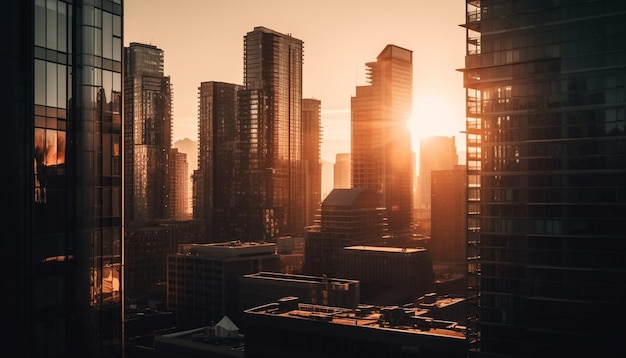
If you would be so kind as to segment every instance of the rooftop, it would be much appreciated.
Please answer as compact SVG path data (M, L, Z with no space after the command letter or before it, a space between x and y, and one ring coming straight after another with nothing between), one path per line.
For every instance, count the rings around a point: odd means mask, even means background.
M276 252L276 243L258 242L242 242L238 240L228 242L199 244L200 243L190 244L183 244L179 245L178 254L185 255L193 255L214 258L226 258L255 255L270 255Z
M397 247L375 246L371 246L358 245L354 246L349 246L344 248L344 250L350 250L371 251L391 253L414 253L426 251L426 249L422 248L411 248Z
M369 305L359 305L356 309L352 309L317 305L311 304L297 303L297 297L287 297L275 302L246 310L246 314L252 314L276 316L288 318L327 322L328 324L364 327L376 330L387 330L400 331L422 335L433 335L464 340L466 328L456 322L439 320L428 317L428 310L420 307L409 307L389 306L381 307Z

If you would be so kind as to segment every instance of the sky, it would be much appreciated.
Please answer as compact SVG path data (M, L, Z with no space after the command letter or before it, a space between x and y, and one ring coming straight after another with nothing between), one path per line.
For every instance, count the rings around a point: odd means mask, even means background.
M464 23L465 0L420 1L416 0L320 0L312 1L274 0L255 1L251 0L124 0L124 31L125 47L134 42L154 45L164 51L164 71L173 84L173 141L187 137L197 141L198 87L203 81L220 81L243 85L243 37L257 26L263 26L284 34L290 34L304 42L303 83L303 97L320 99L322 109L322 135L321 158L333 164L336 153L350 152L350 100L357 86L366 85L366 62L373 62L386 45L393 44L413 51L413 114L407 124L414 136L414 147L417 152L419 137L435 135L455 136L458 150L464 150L465 106L465 96L460 69L464 66L465 31L459 24Z

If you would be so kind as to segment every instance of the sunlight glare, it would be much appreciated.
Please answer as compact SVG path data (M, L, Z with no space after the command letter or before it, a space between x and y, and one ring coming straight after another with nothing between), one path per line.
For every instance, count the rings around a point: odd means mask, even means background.
M413 112L409 120L409 128L411 132L413 149L418 149L420 139L432 136L453 136L458 137L463 125L464 118L446 100L438 97L431 96L429 97L415 97L413 103Z

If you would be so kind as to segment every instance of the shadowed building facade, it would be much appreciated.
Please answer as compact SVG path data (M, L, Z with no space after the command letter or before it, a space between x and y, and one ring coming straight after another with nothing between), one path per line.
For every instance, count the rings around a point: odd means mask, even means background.
M7 154L2 168L7 172L3 177L3 264L5 292L3 303L7 309L3 318L5 342L0 350L2 356L45 357L121 357L123 351L122 320L123 303L122 116L122 100L123 4L122 0L82 1L32 0L3 2L3 19L0 30L3 34L1 65L4 72L0 101L4 113L2 124L2 151Z
M613 0L589 1L472 1L466 1L467 53L463 70L467 99L468 232L468 287L472 311L469 322L471 350L489 357L582 356L604 355L624 356L626 352L619 330L608 328L623 320L626 303L626 168L625 96L626 74L626 2Z
M235 208L234 202L235 192L235 169L238 137L237 124L238 97L237 92L242 86L229 83L209 81L200 83L199 92L199 143L198 170L195 176L195 192L194 219L206 222L206 232L210 241L216 242L238 238L238 212Z
M305 182L303 189L305 193L305 226L313 225L316 213L319 211L321 202L322 178L321 147L320 149L322 132L321 125L321 101L313 98L304 98L302 104L302 113L303 149L303 166Z
M410 131L407 130L407 124L412 108L412 51L393 45L387 45L377 57L377 62L366 63L369 85L356 87L356 95L351 98L351 131L352 187L372 190L379 194L379 206L384 207L388 218L390 234L402 236L408 234L412 221L414 156L411 149Z

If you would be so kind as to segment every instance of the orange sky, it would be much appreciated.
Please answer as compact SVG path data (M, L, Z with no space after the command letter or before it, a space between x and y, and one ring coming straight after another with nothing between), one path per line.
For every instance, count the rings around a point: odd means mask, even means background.
M365 84L365 62L373 61L387 44L394 44L413 51L414 91L414 115L411 120L410 128L423 134L455 136L458 150L464 149L464 137L458 132L464 130L464 92L461 73L455 70L464 66L465 32L459 25L464 22L465 0L440 0L427 2L415 0L320 0L304 2L289 0L237 0L219 1L197 0L125 0L124 27L125 47L131 42L149 43L164 50L165 74L171 76L174 90L173 112L174 116L174 141L187 137L197 141L197 88L202 81L220 81L243 84L243 36L257 26L264 26L279 32L288 33L304 42L303 97L320 99L322 104L322 160L334 162L336 152L350 152L350 97L354 95L356 86Z

